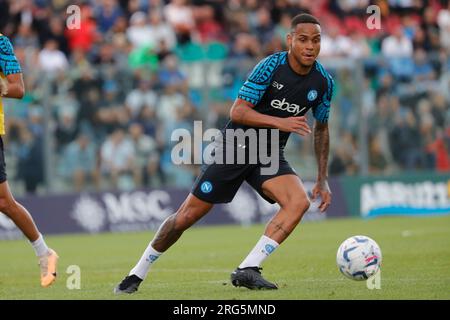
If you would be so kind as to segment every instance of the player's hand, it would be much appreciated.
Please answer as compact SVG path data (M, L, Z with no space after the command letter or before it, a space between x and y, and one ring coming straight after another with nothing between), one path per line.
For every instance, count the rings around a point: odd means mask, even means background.
M2 97L7 95L8 93L8 84L7 80L1 77L0 78L0 96L2 96Z
M307 118L304 116L299 116L301 117L296 117L280 118L279 120L278 129L282 131L289 132L293 132L298 134L302 136L306 136L312 132L307 122Z
M322 182L317 182L312 190L312 200L314 200L319 196L321 199L321 203L318 208L322 212L326 211L326 210L329 206L331 203L331 192L327 181L326 180Z

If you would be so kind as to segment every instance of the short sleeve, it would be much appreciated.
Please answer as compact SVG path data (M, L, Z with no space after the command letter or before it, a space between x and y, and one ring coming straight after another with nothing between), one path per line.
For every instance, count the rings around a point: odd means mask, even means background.
M238 98L245 100L255 105L260 102L265 92L269 86L272 78L275 71L279 65L286 61L286 53L282 52L271 55L260 61L254 68L241 88L238 94Z
M319 122L323 123L327 123L328 121L329 116L330 112L331 100L333 96L334 90L334 81L331 75L327 74L326 78L327 80L327 86L324 94L319 105L313 108L313 115L315 119Z
M5 36L0 36L0 68L5 76L12 74L20 73L22 72L19 61L17 59L14 53L12 45L9 39Z

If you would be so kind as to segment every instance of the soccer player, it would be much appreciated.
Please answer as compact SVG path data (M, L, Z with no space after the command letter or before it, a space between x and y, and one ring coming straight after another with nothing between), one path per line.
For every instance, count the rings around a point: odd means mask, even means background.
M320 51L321 31L320 24L316 18L307 14L299 14L292 19L291 29L287 36L288 51L276 53L265 58L255 67L242 87L230 111L230 120L225 129L259 130L263 128L278 129L279 136L278 147L279 157L278 170L272 174L262 174L263 164L223 164L215 163L204 166L189 195L177 211L163 222L137 264L114 290L115 293L134 293L144 279L153 263L170 247L179 239L183 232L206 214L215 203L230 202L245 179L262 197L271 203L277 202L281 208L268 223L264 233L248 255L231 275L231 281L234 286L242 286L251 289L277 289L277 285L262 278L260 265L289 236L310 206L309 198L300 179L283 156L283 150L291 132L304 136L312 133L304 114L311 108L315 120L314 129L314 146L318 167L317 181L312 191L312 199L320 197L321 201L319 208L323 213L331 203L331 193L327 180L327 165L329 150L329 139L328 120L334 83L332 78L316 59ZM223 140L217 143L224 148L235 141ZM245 149L251 145L237 145Z
M8 185L5 165L3 141L1 135L5 135L4 114L2 103L2 98L10 98L21 99L24 95L24 85L22 73L20 65L14 53L10 40L5 36L0 33L0 211L11 219L30 241L39 261L41 287L49 287L55 281L56 276L58 256L55 251L49 248L46 244L42 235L38 230L29 212L20 204L15 200L10 190Z

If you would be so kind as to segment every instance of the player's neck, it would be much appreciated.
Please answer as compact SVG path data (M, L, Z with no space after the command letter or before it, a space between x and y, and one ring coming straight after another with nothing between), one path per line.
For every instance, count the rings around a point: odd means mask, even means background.
M288 63L291 69L296 73L300 75L307 75L311 70L314 64L310 66L305 66L300 64L294 57L294 56L289 53L288 56Z

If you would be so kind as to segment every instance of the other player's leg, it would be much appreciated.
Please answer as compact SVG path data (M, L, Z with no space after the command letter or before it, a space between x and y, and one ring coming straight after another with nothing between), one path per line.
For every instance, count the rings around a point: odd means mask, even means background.
M298 224L311 204L299 177L294 174L287 174L268 179L262 183L262 190L265 195L280 205L280 209L269 222L266 227L264 234L238 268L232 273L231 278L232 284L236 286L243 286L252 289L277 289L276 285L264 279L261 275L260 270L260 266L265 259L288 237Z
M114 290L115 294L126 293L133 293L138 290L139 285L146 277L153 263L181 237L182 233L209 212L214 204L201 200L192 194L189 194L178 210L164 221L159 228L156 234L144 252L137 264Z
M56 279L58 256L54 250L48 248L43 237L39 232L29 212L19 203L13 198L7 181L3 181L0 185L0 211L10 218L29 240L39 260L39 264L41 272L41 286L46 287L50 286Z

